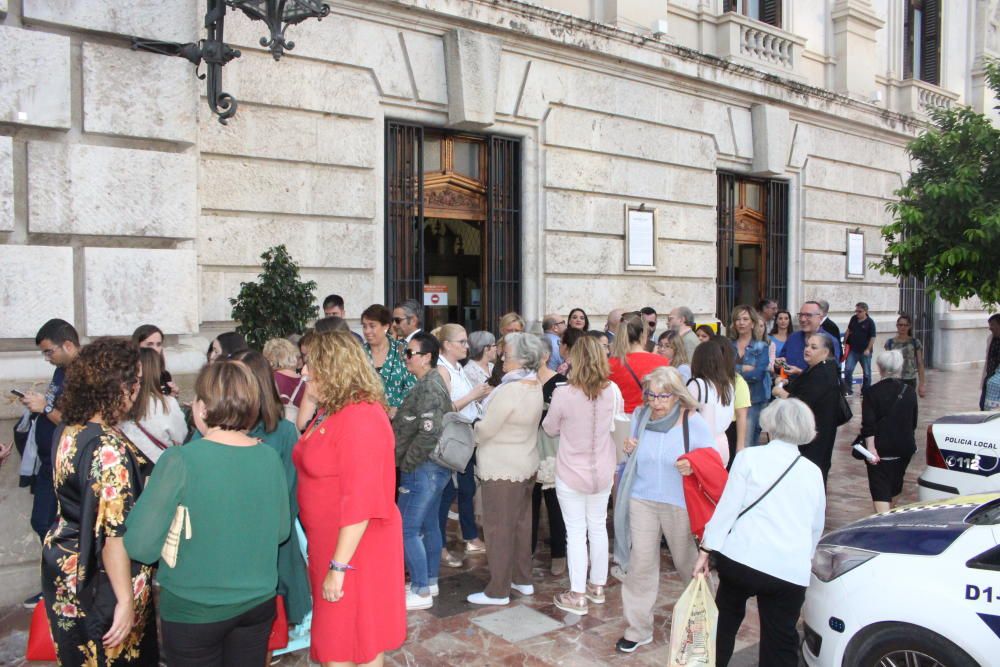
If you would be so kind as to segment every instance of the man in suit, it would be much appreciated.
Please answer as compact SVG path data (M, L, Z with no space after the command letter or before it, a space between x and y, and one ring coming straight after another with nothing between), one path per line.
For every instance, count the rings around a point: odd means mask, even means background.
M838 325L828 318L828 314L830 305L828 301L824 300L817 300L821 310L823 318L820 327L834 337L839 342L841 337L841 333Z

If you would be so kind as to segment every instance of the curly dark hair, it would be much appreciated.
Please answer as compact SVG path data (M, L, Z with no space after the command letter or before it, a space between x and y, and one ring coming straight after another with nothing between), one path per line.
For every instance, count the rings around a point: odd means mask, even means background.
M138 382L139 348L130 341L107 338L98 338L81 349L77 358L67 366L64 392L57 403L65 424L84 424L97 413L107 425L114 425L124 418L130 406L126 400Z

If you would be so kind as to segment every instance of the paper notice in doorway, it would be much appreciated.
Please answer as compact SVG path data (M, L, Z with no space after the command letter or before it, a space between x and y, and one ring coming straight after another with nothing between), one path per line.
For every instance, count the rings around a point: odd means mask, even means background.
M448 287L445 285L429 285L424 285L424 305L433 307L438 306L448 306Z

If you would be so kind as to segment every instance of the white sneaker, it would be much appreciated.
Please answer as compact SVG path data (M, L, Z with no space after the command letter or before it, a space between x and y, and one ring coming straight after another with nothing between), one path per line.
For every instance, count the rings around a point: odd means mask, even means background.
M433 599L432 595L422 596L411 591L406 592L406 610L418 610L431 608L433 605Z
M510 601L510 597L498 598L488 597L484 591L479 593L474 593L467 596L467 601L473 604L482 605L495 605L499 606L508 605Z
M438 584L434 584L429 586L430 594L433 598L434 597L439 595L439 588ZM410 582L406 582L404 588L405 591L409 593L412 589Z
M534 588L532 584L517 584L511 583L511 589L516 591L525 596L529 596L534 594Z

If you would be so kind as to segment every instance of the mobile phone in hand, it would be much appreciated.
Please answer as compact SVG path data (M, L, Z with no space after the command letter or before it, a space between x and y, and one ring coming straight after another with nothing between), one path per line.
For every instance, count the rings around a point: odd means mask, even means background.
M21 399L25 398L25 394L22 392L16 389L12 389L11 388L10 393Z

